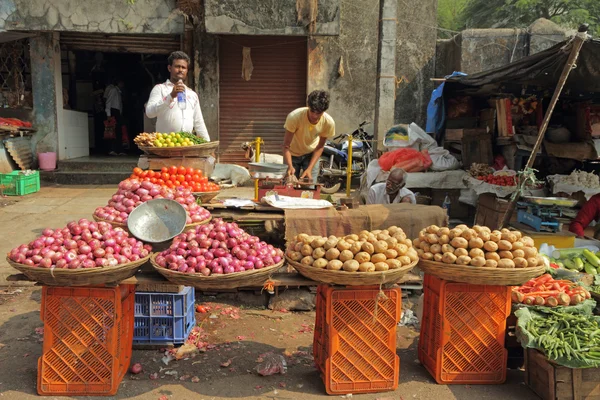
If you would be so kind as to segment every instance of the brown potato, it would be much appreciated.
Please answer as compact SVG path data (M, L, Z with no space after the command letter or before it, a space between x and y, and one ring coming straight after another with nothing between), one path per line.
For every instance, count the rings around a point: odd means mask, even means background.
M512 231L512 232L517 238L517 240L520 240L523 236L522 232L518 231Z
M484 244L484 241L480 238L476 237L469 239L469 248L476 248L480 249L483 248Z
M504 240L509 241L507 242L513 243L517 241L517 236L512 233L508 232L510 233L502 233L501 235L501 239Z
M457 248L454 252L454 253L457 257L464 256L468 256L468 250L464 248Z
M429 244L426 242L422 242L420 247L423 251L428 252L430 252L430 244Z
M360 252L356 254L354 258L356 260L360 263L369 262L371 258L370 254L366 252Z
M368 243L364 243L361 247L362 250L370 254L373 254L375 250L373 244L366 242Z
M487 251L494 252L498 250L498 245L496 242L492 241L486 241L484 244L484 249Z
M399 260L395 259L389 259L384 262L389 266L389 269L397 269L401 267L402 265L402 264ZM381 263L379 263L375 265L377 271L377 265Z
M459 229L459 230L463 231L467 229L468 229L470 228L466 225L464 224L460 224L456 226L455 229Z
M344 262L342 267L344 271L351 272L355 272L359 270L359 265L358 261L354 260L348 260Z
M403 244L407 246L408 247L413 247L413 243L411 239L405 238L404 240L399 242L399 244Z
M491 268L497 268L498 264L498 261L494 260L488 259L485 264L484 267Z
M420 241L426 241L427 239L427 234L428 234L425 229L424 229L420 231L418 237Z
M395 226L391 226L387 228L388 232L391 234L393 234L397 232L397 231L401 231L401 228L398 227L394 225Z
M440 229L441 228L436 225L431 225L425 229L430 234L437 234Z
M446 244L442 245L442 253L446 253L448 252L450 253L454 253L455 249L454 247L449 244Z
M374 272L375 270L375 265L371 262L366 262L359 265L359 271L362 272Z
M460 237L455 237L455 238L451 240L450 244L454 247L456 248L460 248L467 249L468 247L468 243L467 239Z
M340 255L340 251L336 248L332 248L326 251L326 253L325 258L331 261L332 260L338 259Z
M515 264L513 260L509 259L500 259L498 262L498 268L509 269L515 268Z
M449 235L450 233L450 229L447 227L441 227L438 232L438 236Z
M511 261L514 257L511 251L503 250L501 251L498 252L498 253L501 259L511 259Z
M384 241L380 241L382 240L378 241L374 244L375 252L378 253L382 253L388 249L388 244Z
M389 265L385 262L379 262L374 264L375 268L375 271L386 271L390 269Z
M409 248L407 245L403 244L397 244L394 248L398 253L400 255L406 255L409 249Z
M392 237L385 240L388 245L388 248L392 248L395 247L398 243L398 239Z
M344 239L350 239L355 241L359 240L359 239L358 235L354 234L351 234L346 236L345 235Z
M492 259L490 260L499 261L500 259L500 257L497 252L486 252L485 257L488 260Z
M472 239L473 238L477 237L477 233L474 230L470 229L465 229L460 236L468 241Z
M380 262L384 262L387 258L385 254L381 253L376 253L372 255L371 256L371 262L375 263Z
M357 242L353 243L350 249L351 252L356 255L357 254L362 251L362 245L365 243L361 241L355 241Z
M438 236L434 234L428 234L426 237L427 242L430 244L434 244L438 243Z
M345 262L354 258L354 254L349 250L343 250L340 254L339 259L340 261Z
M301 253L299 252L294 251L289 254L290 259L297 262L301 260L303 257Z
M319 259L315 259L314 263L311 265L316 268L323 269L327 267L328 262L326 259L322 258L317 258Z
M429 252L424 253L421 257L422 259L431 261L432 259L433 261L433 254Z
M377 234L377 236L376 236L379 241L385 241L390 238L390 235L386 233L380 232L382 233Z
M514 262L516 268L527 268L528 264L527 260L525 258L519 257L517 257L513 259L513 263Z
M423 258L423 256L425 252L421 249L418 249L416 250L419 257L419 258Z
M336 260L330 260L327 264L326 269L329 270L338 270L338 271L342 269L343 264L344 263L339 260L335 259Z
M314 249L318 248L323 247L327 240L326 238L322 237L317 237L312 241L310 245Z
M485 253L482 249L478 248L474 248L469 251L469 256L472 258L480 257L485 259Z
M482 239L485 242L490 241L490 233L486 231L482 231L478 233L478 237Z
M409 256L401 256L396 259L403 265L408 265L412 263L413 261L417 261L416 260L412 260Z
M443 254L442 258L442 262L448 264L453 264L456 262L457 258L457 256L452 253L448 252L447 252Z
M402 257L408 257L408 259L412 262L418 261L419 260L419 256L416 250L412 248L407 252L406 256L401 256L398 258L402 259ZM403 262L404 264L404 261Z
M438 243L443 245L444 244L448 244L450 242L450 238L449 235L443 235L438 238Z
M304 244L310 244L311 240L309 235L304 233L300 233L302 234L297 235L296 239Z
M511 230L510 230L506 228L503 228L499 231L504 234L505 233L511 233Z
M420 239L416 238L418 239L414 239L412 243L414 247L420 247L420 243L421 243Z
M509 251L512 250L512 243L506 240L500 240L498 243L498 249L501 250L505 250Z
M395 259L399 255L397 251L393 249L388 249L383 253L387 258L388 259Z
M311 255L313 258L317 259L325 257L326 252L324 248L323 247L319 247L314 249Z
M443 256L441 253L435 253L434 256L434 261L438 262L442 262Z
M458 265L469 265L471 261L471 258L468 256L461 256L457 258L456 263Z
M501 232L498 231L494 231L490 233L490 240L496 242L496 243L500 241L501 239Z
M451 240L457 237L461 237L462 232L463 231L455 228L450 230L449 236Z
M442 246L439 244L434 244L430 246L430 252L432 252L434 254L442 253Z
M324 247L325 250L328 250L332 248L335 248L337 245L338 240L329 238L325 243L323 247Z
M370 244L374 244L378 241L375 235L371 235L367 238L367 242L372 243Z
M525 252L521 249L517 249L512 251L513 258L525 258Z
M349 250L351 246L352 245L345 240L341 239L342 240L339 240L336 247L340 252L344 250Z
M312 256L306 256L301 260L301 264L308 266L312 266L315 260L314 259Z
M294 245L294 251L301 252L302 248L305 245L301 242L299 242Z
M300 251L303 256L307 256L312 255L313 249L310 245L311 244L304 244L301 249L301 251Z
M534 241L531 237L525 236L524 236L519 240L527 247L535 247L535 245Z
M475 267L482 267L485 265L486 261L484 257L479 256L471 259L470 265L474 266Z
M518 240L512 243L512 250L519 250L524 248L526 246L520 241Z
M530 257L526 259L528 264L529 265L527 266L532 268L542 264L544 262L540 263L540 261L537 257Z
M524 247L523 250L526 259L527 258L536 257L538 254L538 250L534 247Z

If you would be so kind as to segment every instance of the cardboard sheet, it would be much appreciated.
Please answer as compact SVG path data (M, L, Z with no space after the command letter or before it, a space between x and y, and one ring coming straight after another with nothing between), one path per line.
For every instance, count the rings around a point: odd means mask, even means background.
M303 233L326 236L332 235L341 236L366 230L384 229L394 225L402 228L410 239L417 237L420 230L430 225L447 226L447 212L440 207L415 204L391 204L389 205L367 205L354 209L339 211L333 208L318 210L285 210L286 239L290 240L298 234Z

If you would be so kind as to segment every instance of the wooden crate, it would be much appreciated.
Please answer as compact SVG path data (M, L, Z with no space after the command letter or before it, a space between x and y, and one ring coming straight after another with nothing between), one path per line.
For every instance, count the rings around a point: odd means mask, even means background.
M462 136L462 162L465 167L469 167L474 163L482 163L490 166L493 162L492 134L484 131L483 133Z
M477 205L477 209L475 217L475 224L488 227L493 230L499 227L509 204L508 200L497 198L494 194L484 193L479 196ZM511 221L516 220L516 212L514 212Z
M525 355L525 382L534 392L544 400L590 400L600 398L600 368L581 368L577 369L560 366L550 362L540 351L533 349L527 349Z

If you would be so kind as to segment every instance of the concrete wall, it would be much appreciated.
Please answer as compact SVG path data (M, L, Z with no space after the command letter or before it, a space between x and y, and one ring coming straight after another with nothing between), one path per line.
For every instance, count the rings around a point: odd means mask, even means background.
M199 96L201 104L201 109L207 129L212 140L218 140L219 98L219 76L218 53L218 36L197 30L194 35L194 48L195 53L194 62L194 79L195 89Z
M0 0L0 30L63 31L73 31L99 33L154 33L158 34L183 33L184 21L182 14L176 8L176 0L107 0L103 1L93 0Z
M219 34L266 35L303 35L307 34L306 23L298 16L297 3L308 5L309 0L257 0L240 2L239 0L204 0L204 21L207 32ZM314 35L337 35L340 30L340 0L318 0L318 10ZM301 13L308 22L307 13Z
M539 19L526 29L479 29L465 30L450 40L439 40L437 44L436 69L436 77L442 77L456 71L460 71L471 74L497 68L524 57L544 50L566 39L566 31L551 21L544 19Z

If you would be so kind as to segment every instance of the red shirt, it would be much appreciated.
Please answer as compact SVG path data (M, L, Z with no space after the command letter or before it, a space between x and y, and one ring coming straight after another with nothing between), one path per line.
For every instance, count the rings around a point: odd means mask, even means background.
M578 236L584 236L584 230L592 221L596 220L600 220L600 194L596 194L587 201L578 213L575 219L570 224L569 230L574 233Z

